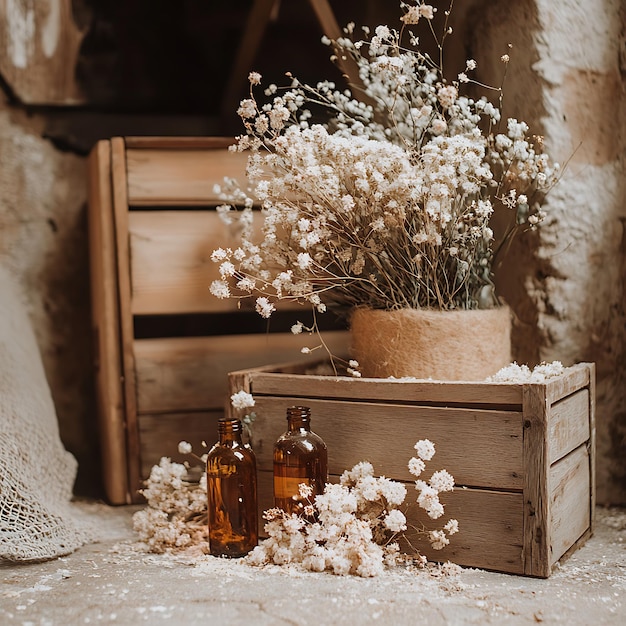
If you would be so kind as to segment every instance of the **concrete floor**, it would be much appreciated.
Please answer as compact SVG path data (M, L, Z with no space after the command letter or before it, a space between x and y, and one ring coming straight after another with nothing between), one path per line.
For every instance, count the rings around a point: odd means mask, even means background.
M597 509L597 531L587 544L560 566L547 581L466 569L447 575L438 570L414 572L399 569L374 579L365 579L299 572L275 567L258 570L240 562L203 556L199 559L146 554L136 542L131 526L131 516L136 507L111 508L97 503L80 504L81 515L98 523L100 542L85 546L68 557L30 565L0 564L0 625L44 626L111 623L118 624L245 625L408 624L435 625L444 624L556 624L579 625L626 624L626 509Z

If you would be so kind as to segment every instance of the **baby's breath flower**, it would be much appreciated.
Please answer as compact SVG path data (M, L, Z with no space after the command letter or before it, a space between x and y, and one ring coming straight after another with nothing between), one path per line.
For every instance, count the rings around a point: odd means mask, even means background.
M178 445L178 452L181 454L190 454L192 451L192 445L186 441L180 441Z
M275 309L274 304L269 301L266 297L259 297L256 301L256 309L259 314L265 318L269 318Z
M425 439L417 442L414 447L417 452L419 458L425 461L431 460L435 453L435 446L430 440Z
M252 395L244 390L241 390L231 395L231 404L234 409L241 410L255 406L255 401Z
M492 103L486 95L476 98L466 91L470 72L478 67L474 59L466 60L464 69L451 79L419 49L419 39L412 33L401 35L405 26L432 19L437 9L422 0L401 4L400 30L384 24L358 31L351 22L336 41L323 37L337 59L353 59L364 87L354 94L328 80L306 86L288 72L286 86L269 85L263 102L253 93L241 102L238 111L245 130L232 149L249 154L246 186L227 178L215 191L223 203L216 212L242 239L237 251L219 248L210 257L220 265L220 279L209 287L215 297L255 298L258 314L269 319L277 302L285 299L310 306L314 321L308 331L319 333L316 316L332 308L341 312L362 305L377 309L415 308L476 309L498 300L484 295L493 288L492 262L499 256L490 221L497 203L514 210L511 229L498 238L507 243L515 232L537 227L545 217L539 203L558 178L559 167L543 153L543 138L530 136L527 123L516 119L501 119L502 90L496 87ZM437 25L429 24L439 46L452 31L446 20L445 32L435 32ZM329 113L327 123L314 123L313 112L321 107ZM251 88L260 84L261 75L249 73ZM348 375L359 376L359 369L350 365Z

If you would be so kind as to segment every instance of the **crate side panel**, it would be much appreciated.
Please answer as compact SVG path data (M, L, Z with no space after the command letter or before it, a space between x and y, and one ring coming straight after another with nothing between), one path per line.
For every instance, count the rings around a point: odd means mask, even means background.
M124 392L126 439L128 461L127 465L129 490L131 494L140 487L139 438L137 421L136 398L135 367L133 345L133 330L131 312L131 282L127 190L126 165L126 156L124 143L121 138L112 138L111 143L111 175L117 270L117 282L121 347L122 377Z
M222 185L226 176L233 178L244 184L246 179L245 173L247 158L245 153L230 152L227 148L201 149L185 148L179 149L157 148L145 148L139 149L129 148L127 152L128 174L128 192L130 206L173 205L197 205L218 204L222 202L214 189L215 184Z
M462 485L512 490L521 489L524 483L522 456L521 414L511 412L483 411L412 406L329 401L308 399L307 404L312 410L312 429L324 439L329 448L329 473L339 473L366 459L374 465L375 472L397 479L412 480L407 468L407 462L414 452L413 446L417 440L428 438L435 443L437 452L429 467L445 468L454 476L457 484ZM271 469L273 444L285 429L285 407L298 403L300 399L258 397L254 409L256 417L253 427L253 443L260 468Z
M199 337L175 337L134 340L135 348L138 410L142 413L180 411L223 408L229 395L228 384L228 372L246 367L254 367L276 359L288 359L299 353L302 346L307 345L309 337L288 333L258 334ZM345 350L347 343L347 333L343 331L325 332L325 340L334 351Z
M194 453L200 456L206 451L202 444L203 440L210 448L217 440L217 426L218 420L222 415L222 411L205 411L207 412L148 415L139 415L138 419L141 447L141 475L144 480L149 476L152 466L158 464L162 456L168 457L177 462L189 461L193 467L194 459L188 455L181 455L178 451L178 445L180 441L186 441L192 444Z
M461 382L443 382L353 378L343 376L323 375L306 375L302 367L302 373L291 372L287 373L264 371L251 372L250 378L254 393L260 395L320 398L353 399L364 399L368 401L388 401L445 403L463 405L490 405L514 411L521 411L523 386L516 384L500 384Z
M553 463L573 450L590 438L589 391L586 389L582 389L554 404L550 408L548 422L548 449L549 464Z
M121 335L119 323L119 306L117 284L116 253L111 180L111 147L109 141L99 141L89 156L89 188L88 219L92 321L94 340L97 403L103 471L103 481L108 501L113 504L123 504L128 502L128 477L124 401L122 383L122 370L120 357Z
M591 506L590 479L590 457L587 446L583 444L568 455L555 463L550 469L549 478L551 487L550 504L551 541L550 545L551 555L551 565L557 562L566 551L590 528Z
M515 574L522 574L522 494L471 489L456 489L441 496L445 507L445 516L437 521L430 520L414 503L415 491L412 484L407 484L407 503L412 503L407 514L408 524L420 527L424 524L429 529L440 528L450 517L459 520L459 533L450 537L450 545L439 551L433 550L425 539L410 534L406 535L413 546L433 561L450 561L463 566L482 568ZM265 536L263 529L262 512L273 506L273 476L271 471L261 470L259 474L258 486L260 530L261 535ZM405 540L400 543L402 551L409 553L414 551ZM338 482L339 476L330 475L329 482Z
M545 382L546 392L546 397L549 404L555 403L562 398L566 397L578 390L588 386L590 381L592 365L588 363L580 363L567 368L564 373L560 376L549 379Z

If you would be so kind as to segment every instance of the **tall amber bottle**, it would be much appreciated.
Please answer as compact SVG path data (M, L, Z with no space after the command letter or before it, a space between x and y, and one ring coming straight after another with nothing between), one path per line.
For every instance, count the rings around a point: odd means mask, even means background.
M219 420L218 427L219 440L210 451L207 458L207 475L209 546L211 554L216 556L239 557L244 556L256 546L258 541L257 486L256 461L254 453L250 447L242 443L242 423L236 419L224 418Z
M313 497L323 492L327 477L327 448L323 440L316 434L310 430L310 422L311 412L309 407L293 406L287 409L288 430L281 435L274 445L273 461L274 477L274 494L275 506L284 510L289 513L302 513L304 505L299 496L299 484L304 483L313 488Z

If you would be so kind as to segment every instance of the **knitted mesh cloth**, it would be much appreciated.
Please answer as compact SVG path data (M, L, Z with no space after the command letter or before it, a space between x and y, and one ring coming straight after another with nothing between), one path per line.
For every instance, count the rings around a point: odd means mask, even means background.
M74 515L70 502L77 466L75 458L64 449L59 437L56 413L33 331L18 290L6 271L0 266L0 560L21 561L45 560L70 553L88 541L88 535Z

